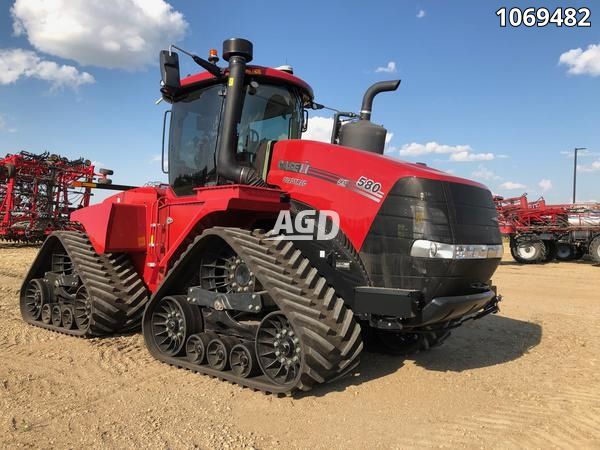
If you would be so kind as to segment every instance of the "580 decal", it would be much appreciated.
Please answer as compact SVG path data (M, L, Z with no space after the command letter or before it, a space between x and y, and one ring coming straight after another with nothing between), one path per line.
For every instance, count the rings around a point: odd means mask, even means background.
M381 184L371 179L361 176L357 182L356 183L357 187L364 189L373 193L377 193L381 191Z
M381 190L383 186L378 182L367 177L361 176L356 182L353 190L358 193L370 199L379 203L383 197L385 193Z

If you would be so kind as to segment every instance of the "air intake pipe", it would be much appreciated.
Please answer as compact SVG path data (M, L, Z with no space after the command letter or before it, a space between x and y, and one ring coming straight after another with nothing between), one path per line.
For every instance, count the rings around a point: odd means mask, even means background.
M265 185L264 181L260 179L253 169L239 164L235 157L238 143L238 128L241 118L244 101L244 83L246 64L253 59L253 46L250 41L239 38L232 38L223 42L223 58L229 62L229 68L226 97L217 156L217 174L237 184Z

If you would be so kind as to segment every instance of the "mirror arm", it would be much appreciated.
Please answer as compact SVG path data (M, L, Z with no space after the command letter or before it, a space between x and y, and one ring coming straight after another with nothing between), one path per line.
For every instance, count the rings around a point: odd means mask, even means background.
M216 65L198 56L178 47L172 44L169 49L170 53L172 48L176 49L187 55L191 57L194 62L203 68L216 77L219 78L223 76L222 70Z

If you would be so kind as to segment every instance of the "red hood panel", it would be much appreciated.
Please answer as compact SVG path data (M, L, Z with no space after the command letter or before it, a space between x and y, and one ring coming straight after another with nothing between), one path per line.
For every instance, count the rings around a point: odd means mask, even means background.
M471 185L486 189L484 185L448 174L422 165L403 162L393 158L363 151L320 142L303 140L279 141L275 146L267 182L279 187L290 194L292 198L320 210L335 210L340 216L340 227L356 248L360 249L373 220L390 190L399 179L409 177L417 177Z

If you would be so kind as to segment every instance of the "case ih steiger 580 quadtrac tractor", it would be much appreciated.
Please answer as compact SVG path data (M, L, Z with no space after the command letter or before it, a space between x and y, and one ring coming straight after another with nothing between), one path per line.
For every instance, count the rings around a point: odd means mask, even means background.
M484 186L421 165L405 163L382 155L387 130L370 122L372 100L378 92L396 90L400 81L377 83L366 92L360 114L337 114L332 144L300 140L308 108L315 107L311 87L288 71L247 65L252 59L252 43L242 39L225 40L222 55L229 68L219 68L214 50L208 61L191 55L206 71L180 80L177 53L161 51L162 98L172 104L168 148L169 186L133 188L72 214L72 219L81 223L86 232L56 232L47 238L20 291L23 318L29 323L76 336L97 336L134 330L142 323L145 342L152 355L164 362L272 393L288 393L331 380L353 369L363 348L361 332L370 332L391 350L404 353L437 345L461 322L496 312L499 299L489 280L500 262L502 247L492 195ZM339 215L339 233L329 241L277 239L272 232L281 211L288 211L291 217L307 216L307 210L334 211ZM330 220L320 224L331 230L336 222Z

